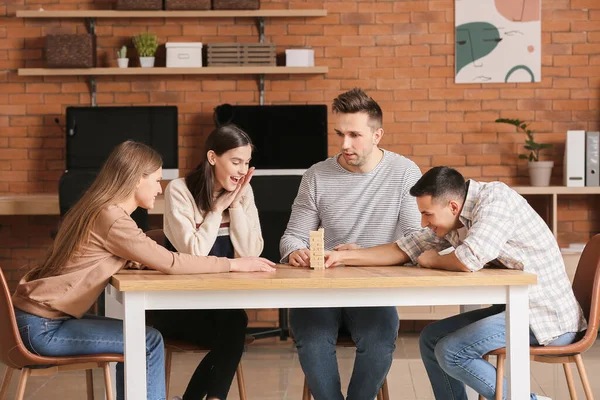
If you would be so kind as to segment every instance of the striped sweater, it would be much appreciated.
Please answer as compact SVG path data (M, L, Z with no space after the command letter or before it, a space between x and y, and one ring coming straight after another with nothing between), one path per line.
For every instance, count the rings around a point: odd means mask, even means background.
M324 244L327 251L340 244L356 243L364 248L393 242L403 236L420 228L420 217L415 198L409 194L409 190L421 176L421 172L415 163L405 157L383 149L384 154L382 160L373 170L363 173L350 172L342 167L337 160L340 154L313 165L303 176L297 196L292 206L292 211L287 228L280 242L281 263L287 263L289 254L297 249L309 248L309 232L323 226L325 238Z

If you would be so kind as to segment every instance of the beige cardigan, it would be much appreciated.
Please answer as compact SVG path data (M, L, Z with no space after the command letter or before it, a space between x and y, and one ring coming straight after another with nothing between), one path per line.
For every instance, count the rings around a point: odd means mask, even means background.
M257 209L254 202L253 192L249 184L242 195L241 206L232 208L222 214L211 211L205 213L201 213L183 177L170 182L165 190L165 205L163 225L165 234L174 247L180 252L196 255L207 255L215 243L221 223L230 222L230 236L236 257L259 256L264 246Z
M60 275L29 281L26 276L20 281L12 299L15 307L32 314L49 318L63 317L69 315L79 318L90 308L104 289L113 274L118 272L130 261L135 261L150 268L169 274L189 274L227 272L231 270L228 258L197 256L181 253L174 253L159 245L142 232L126 211L115 205L110 205L100 213L91 230L89 243L84 249L64 266Z

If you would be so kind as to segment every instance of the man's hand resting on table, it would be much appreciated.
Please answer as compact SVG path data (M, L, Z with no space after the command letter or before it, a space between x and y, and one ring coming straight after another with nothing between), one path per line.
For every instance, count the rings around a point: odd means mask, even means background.
M290 254L288 258L289 260L289 264L294 267L310 267L310 253L308 249L304 248L305 249L300 249L295 251Z

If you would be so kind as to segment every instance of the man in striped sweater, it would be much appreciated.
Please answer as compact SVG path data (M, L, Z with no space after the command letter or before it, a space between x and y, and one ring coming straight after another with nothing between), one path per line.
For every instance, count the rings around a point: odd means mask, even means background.
M281 262L298 267L310 266L309 245L309 232L323 226L325 250L337 250L374 246L392 242L420 228L420 215L414 198L408 193L422 174L414 162L398 154L381 149L378 145L383 135L381 107L360 89L356 88L337 97L333 103L336 134L339 138L341 152L312 166L303 176L287 228L280 242ZM398 316L395 307L339 308L293 309L290 313L290 322L302 367L315 400L343 400L335 348L339 330L350 333L357 346L355 365L347 394L347 400L371 400L376 396L391 365L399 324Z

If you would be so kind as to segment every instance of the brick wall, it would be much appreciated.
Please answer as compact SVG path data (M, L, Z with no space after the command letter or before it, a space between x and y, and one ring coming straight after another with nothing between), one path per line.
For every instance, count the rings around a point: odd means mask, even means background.
M453 0L287 2L262 0L262 8L327 8L329 16L316 18L266 19L266 37L282 53L286 47L313 46L317 65L329 66L327 75L266 76L266 103L328 103L341 92L360 85L383 106L385 134L382 146L410 157L424 170L439 163L455 167L468 177L524 185L528 184L526 165L516 158L523 145L524 136L492 121L499 116L533 120L539 141L557 143L548 154L556 163L552 184L561 184L562 156L566 129L599 130L600 112L600 2L596 0L543 0L543 79L541 83L517 84L456 85L453 81L454 22ZM47 20L15 18L16 9L111 8L111 2L62 0L6 0L0 11L0 194L57 192L57 181L64 167L64 130L53 122L56 117L64 127L64 111L68 105L89 105L90 97L84 77L18 77L17 67L43 67L42 51L45 34L85 32L84 20L56 19ZM255 76L220 76L98 77L98 105L178 105L180 113L180 164L184 173L198 162L204 138L211 128L213 107L221 103L257 104L258 98ZM126 43L131 58L136 58L129 37L144 30L158 34L161 43L168 41L231 41L256 42L258 37L255 22L249 19L97 19L99 66L116 66L115 50ZM16 267L29 264L43 253L58 219L54 217L0 217L0 261L13 285L22 272ZM559 198L559 242L584 241L600 229L600 215L597 196ZM266 310L263 315L250 315L256 320L272 323L277 315ZM164 47L158 53L157 65L164 65ZM336 153L335 140L331 140L330 154Z

